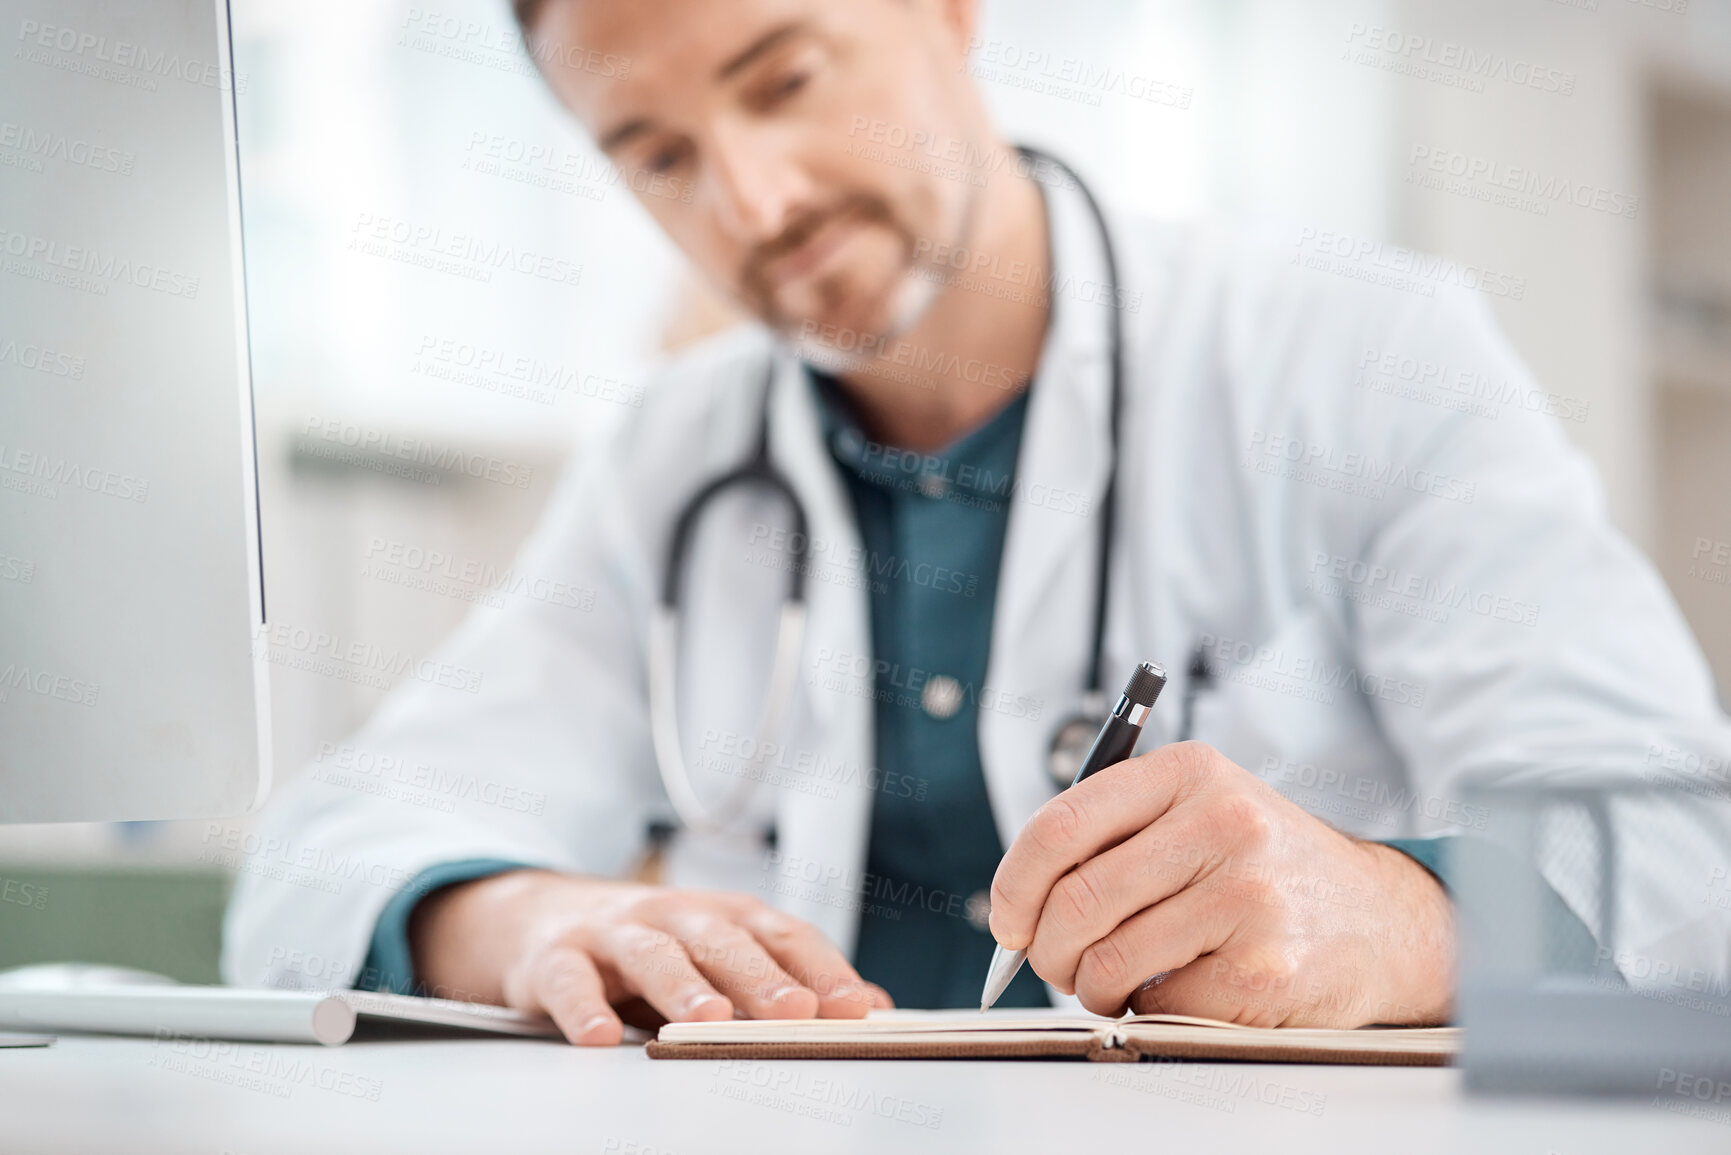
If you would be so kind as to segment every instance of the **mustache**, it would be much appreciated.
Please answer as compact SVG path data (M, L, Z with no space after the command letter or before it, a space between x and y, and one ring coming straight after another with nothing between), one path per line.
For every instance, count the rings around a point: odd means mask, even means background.
M759 316L778 328L786 323L775 303L773 285L768 275L768 267L779 259L799 250L824 228L835 222L850 220L885 226L901 238L907 255L910 259L915 247L915 233L897 215L887 200L875 194L857 191L845 195L830 205L806 210L798 214L774 237L753 247L742 266L740 285L747 302Z

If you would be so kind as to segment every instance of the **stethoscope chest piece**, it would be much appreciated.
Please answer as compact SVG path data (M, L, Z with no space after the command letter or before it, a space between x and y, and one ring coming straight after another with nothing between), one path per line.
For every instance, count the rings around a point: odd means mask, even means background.
M1085 696L1077 711L1060 722L1053 734L1047 757L1047 770L1052 780L1060 789L1068 787L1073 782L1106 718L1107 713L1103 696L1097 693L1090 693Z

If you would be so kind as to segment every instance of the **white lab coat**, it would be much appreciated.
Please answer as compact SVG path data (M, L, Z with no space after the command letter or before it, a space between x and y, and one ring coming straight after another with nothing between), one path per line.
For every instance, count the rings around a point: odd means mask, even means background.
M1477 300L1462 290L1381 289L1195 228L1114 217L1128 369L1106 676L1114 688L1139 659L1162 661L1174 678L1141 748L1174 736L1190 652L1205 642L1216 685L1197 699L1195 733L1342 829L1370 838L1454 833L1479 823L1455 791L1466 773L1637 774L1663 750L1730 750L1707 666L1653 567L1608 524L1594 472L1551 417L1503 400L1479 414L1364 386L1401 387L1408 360L1371 379L1385 353L1544 396ZM605 876L627 872L644 849L646 823L670 813L652 755L646 710L645 634L673 518L703 481L749 456L772 349L762 332L740 329L672 364L625 429L572 468L518 565L537 584L471 616L440 657L480 676L477 693L409 678L354 738L282 788L264 813L227 919L224 966L229 982L306 987L352 982L381 909L402 880L445 860L491 856ZM684 744L700 789L712 794L743 771L763 777L750 805L757 830L773 823L780 841L769 853L756 835L677 839L667 857L669 882L747 891L814 923L847 951L873 884L864 874L872 790L904 787L873 773L869 605L847 493L820 435L818 410L798 370L782 357L773 381L771 452L806 504L815 545L801 676L778 749L753 765L737 742L755 722L785 573L773 548L786 513L772 498L731 497L709 515L685 581ZM1108 476L1107 336L1098 235L1075 190L1049 191L1056 275L1051 326L1032 389L1002 567L978 731L994 820L1005 845L1054 790L1045 766L1052 728L1078 701L1089 635L1098 501ZM1700 916L1698 880L1662 878L1626 934L1655 944ZM1550 878L1592 925L1591 878L1563 863ZM1690 862L1725 862L1723 835L1689 827ZM884 676L917 695L920 672Z

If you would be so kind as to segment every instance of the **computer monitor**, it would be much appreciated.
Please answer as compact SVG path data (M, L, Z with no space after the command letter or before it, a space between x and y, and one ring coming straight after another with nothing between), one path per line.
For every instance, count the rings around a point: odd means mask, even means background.
M253 414L246 333L235 109L236 87L225 0L6 0L0 68L0 823L192 818L240 813L261 802L268 784L268 700L264 650L253 645L264 619Z

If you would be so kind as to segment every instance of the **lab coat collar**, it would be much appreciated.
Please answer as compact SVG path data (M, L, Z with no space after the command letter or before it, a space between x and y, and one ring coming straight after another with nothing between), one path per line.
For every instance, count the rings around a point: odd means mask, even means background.
M1084 685L1091 640L1100 503L1110 474L1109 290L1102 236L1080 189L1055 182L1045 185L1051 264L1050 315L1017 465L1015 491L1001 566L988 678L992 710L981 710L980 748L995 821L1005 847L1055 788L1044 768L1050 735L1059 718L1074 709Z
M837 560L860 556L859 534L851 502L824 439L817 399L803 368L795 358L777 350L771 386L770 456L790 481L805 506L814 554L804 582L808 616L789 741L857 770L857 776L827 797L821 792L780 791L776 806L778 842L774 855L781 865L791 866L800 886L776 892L776 905L818 926L845 953L850 953L858 930L858 905L863 884L872 801L868 783L874 779L873 710L869 681L855 685L845 679L841 691L827 683L838 663L850 669L871 659L869 605L863 585Z

